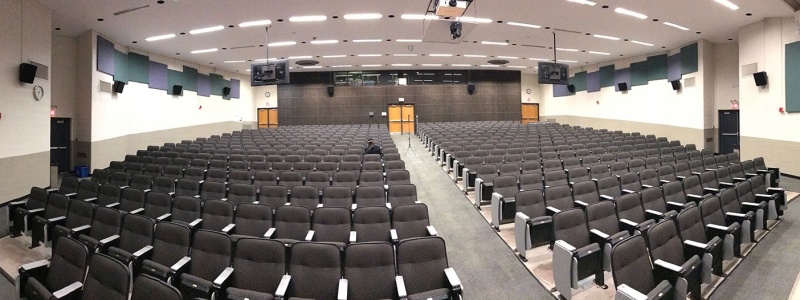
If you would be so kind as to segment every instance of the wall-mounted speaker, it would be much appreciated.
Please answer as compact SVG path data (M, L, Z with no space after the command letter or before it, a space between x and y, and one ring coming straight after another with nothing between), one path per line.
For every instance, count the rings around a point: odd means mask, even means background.
M619 91L626 91L628 90L628 86L627 82L621 82L617 84Z
M328 86L327 89L327 93L329 97L333 97L334 95L334 90L335 90L334 86Z
M475 85L472 83L468 83L467 88L467 90L470 95L474 94L475 90Z
M124 89L125 85L125 83L121 81L114 81L113 86L113 91L116 93L122 93Z
M567 85L567 88L570 93L574 94L575 92L575 85L571 84Z
M765 86L768 84L768 80L767 73L762 71L763 72L759 72L753 73L754 78L756 85L757 86L762 87L760 86Z
M227 97L228 96L230 95L231 89L230 87L223 87L222 92L223 96Z
M32 64L25 63L21 63L19 66L19 81L21 82L30 84L33 83L36 75L37 70L37 66L36 66Z
M180 85L173 85L172 90L172 95L182 95L183 87Z
M677 91L681 89L681 81L679 80L673 80L675 81L670 81L673 90Z

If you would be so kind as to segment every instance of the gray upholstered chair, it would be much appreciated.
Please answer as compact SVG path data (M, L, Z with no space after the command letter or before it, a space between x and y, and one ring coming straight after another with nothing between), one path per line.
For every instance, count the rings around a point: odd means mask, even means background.
M356 242L374 242L372 241L386 242L390 241L391 222L390 213L389 209L384 206L368 207L364 206L360 206L353 211L353 229L356 233Z
M356 232L351 230L351 214L349 208L337 207L321 207L314 212L312 218L312 230L309 234L312 241L333 243L343 250L345 245L356 240Z
M655 225L648 230L645 236L653 265L656 271L656 274L660 274L676 288L676 293L680 295L691 295L692 298L700 298L701 294L702 270L701 266L702 262L698 255L687 255L684 251L684 246L678 234L677 227L673 220L666 220Z
M397 244L397 262L398 276L395 278L399 299L425 299L429 298L440 299L461 299L462 288L461 283L454 269L449 267L447 258L445 242L441 237L422 237L403 240Z
M235 227L234 220L234 205L230 202L219 200L208 200L203 204L202 219L202 228L209 230L220 231L224 233L228 233Z
M516 194L515 201L515 211L516 209L514 231L518 255L523 261L527 261L526 252L531 248L552 242L552 218L547 212L543 193L539 190L533 190L531 191L522 191Z
M286 273L286 261L284 245L278 241L252 238L242 238L237 241L233 258L233 273L230 280L230 286L226 289L227 299L272 299L272 297L281 297L285 294L278 293L278 289Z
M493 179L493 192L491 198L491 222L494 229L499 231L499 226L502 224L509 223L513 221L516 212L515 205L515 197L519 190L516 177L510 175L508 176L498 176Z
M553 274L558 292L566 299L572 299L572 289L577 288L580 281L594 275L594 283L604 288L603 259L603 252L600 244L592 241L584 211L580 209L569 209L560 211L553 215L553 232L555 241L553 249Z
M303 206L285 205L277 208L275 213L274 226L268 230L264 237L278 240L289 246L299 241L308 240L309 231L311 230L311 213L309 209Z
M77 298L82 288L89 257L89 251L83 244L66 236L54 249L50 261L42 260L22 265L19 269L19 275L16 279L15 284L21 296L30 299L46 299Z
M233 243L227 234L219 232L204 230L199 230L194 234L191 255L183 258L177 263L171 267L172 274L181 280L178 284L180 290L191 298L199 297L213 299L218 291L225 290L229 282L229 277L233 272L231 265L231 260L233 253Z
M643 299L653 300L664 299L673 299L674 290L672 285L666 280L657 281L652 267L648 257L648 252L645 240L640 234L623 240L613 247L611 255L611 266L614 282L616 286L616 299L624 300Z
M427 206L421 203L400 205L392 209L392 226L391 235L392 241L396 242L400 240L416 237L433 236L437 236L438 234L434 227L430 225Z
M317 188L313 186L296 186L292 188L290 195L290 204L294 206L300 206L308 208L312 212L320 205L319 192Z
M192 232L190 228L184 225L170 222L161 222L156 224L151 256L147 259L143 259L138 269L134 265L134 270L139 270L139 273L151 275L163 281L171 280L170 273L171 267L178 262L184 257L189 255Z
M385 299L393 299L395 291L395 258L393 246L387 242L368 242L349 245L345 250L344 257L343 276L347 284L346 295L347 299L360 300Z
M291 248L291 256L288 268L289 283L285 294L289 299L294 298L321 299L333 299L337 298L341 276L341 257L339 248L332 244L325 243L303 242L294 244ZM280 287L278 294L281 294Z
M152 299L169 300L182 300L182 296L179 290L163 281L148 275L138 275L134 281L130 300L148 300Z
M243 203L236 206L234 225L235 225L232 236L234 242L241 238L248 237L263 237L266 232L272 227L272 211L270 207L263 205L248 203Z
M629 232L620 228L620 224L614 206L614 202L610 201L602 201L597 203L590 205L585 208L587 221L590 233L590 237L591 241L600 245L603 250L603 267L605 271L611 271L610 264L610 254L613 246L622 240L630 236Z
M106 255L100 254L94 254L91 258L82 293L82 299L97 299L120 300L127 300L129 296L129 291L131 284L130 274L126 265Z
M83 228L73 228L70 233L71 237L75 238L82 243L87 246L90 252L94 252L97 248L100 241L114 235L118 235L120 231L123 217L122 213L118 210L112 208L102 207L97 207L95 210L91 225Z

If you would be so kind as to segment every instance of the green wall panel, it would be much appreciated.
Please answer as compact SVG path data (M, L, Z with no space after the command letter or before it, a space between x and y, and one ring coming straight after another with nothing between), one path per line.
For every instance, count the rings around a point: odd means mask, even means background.
M118 81L124 82L127 84L129 80L128 55L124 53L118 51L114 51L114 73L113 80Z
M650 81L666 79L667 77L667 61L668 57L665 53L664 55L660 55L648 57L647 61L649 65L649 79Z
M787 112L800 112L800 84L797 83L800 81L800 42L795 42L790 44L785 45L785 85L786 89L785 96L786 97L785 104Z
M637 62L630 65L631 73L631 86L647 85L649 78L649 64L646 60L641 62Z
M222 75L212 73L208 75L210 76L211 95L222 96L222 91L223 87L227 87L230 85L229 81L225 80Z
M693 44L681 48L680 52L681 58L681 69L683 75L696 72L698 71L698 43Z
M614 65L610 65L606 66L603 66L599 68L600 78L600 86L603 87L610 87L615 86L615 81L614 77L615 69Z
M183 77L185 81L184 89L197 92L198 85L197 83L198 81L198 73L197 69L191 68L192 67L183 66Z
M583 71L585 72L580 72L576 73L572 79L571 83L575 86L575 91L577 92L582 91L586 91L587 85L586 79L587 73L587 72Z
M186 81L184 77L184 73L179 71L169 69L168 72L168 80L167 91L171 93L173 85L181 85L186 91L187 86L185 83Z
M129 80L132 81L142 83L149 83L149 60L148 56L146 56L130 52L132 53L128 53L128 70Z

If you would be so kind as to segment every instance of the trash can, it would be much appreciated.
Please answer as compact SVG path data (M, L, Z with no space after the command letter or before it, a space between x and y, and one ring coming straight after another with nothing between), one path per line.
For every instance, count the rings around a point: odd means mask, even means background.
M88 166L75 166L74 170L75 172L75 176L79 178L82 178L89 177L89 175Z

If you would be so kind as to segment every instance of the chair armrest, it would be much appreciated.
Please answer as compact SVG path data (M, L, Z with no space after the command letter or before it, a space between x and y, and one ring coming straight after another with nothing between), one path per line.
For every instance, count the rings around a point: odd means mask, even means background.
M274 233L276 229L273 227L274 228L269 228L267 232L265 233L263 237L270 239L271 239L274 234Z
M578 204L576 206L581 208L584 209L589 206L589 204L583 201L579 200L575 200L574 203L574 204Z
M80 235L85 234L86 234L87 231L91 229L91 225L85 225L77 227L71 229L70 231L70 235L74 238Z
M19 269L20 274L21 273L25 273L29 274L37 272L42 272L46 271L48 267L50 262L49 261L45 259L46 260L41 260L21 265ZM32 276L30 277L34 277L36 276Z
M105 206L106 207L111 208L115 208L119 206L121 204L118 202L114 203L112 203Z
M399 298L404 299L407 297L407 294L404 282L403 276L397 276L396 275L395 280L398 296Z
M133 253L132 255L134 258L134 260L140 257L147 255L152 252L153 248L153 246L149 245L147 245L145 246L139 250Z
M557 213L562 211L558 209L551 206L546 206L547 214L551 216Z
M168 192L167 194L171 196L172 197L176 196L175 195L175 192Z
M649 209L646 209L645 212L648 218L654 218L658 220L664 218L664 213L663 213Z
M231 223L224 227L221 231L227 234L233 230L235 226L235 224Z
M393 243L397 243L398 241L398 237L396 229L391 229L390 232L391 239Z
M291 275L283 275L283 276L276 290L275 295L276 299L281 299L285 296L291 279Z
M701 196L693 194L686 194L687 198L695 202L700 202L703 198L703 196Z
M430 236L438 236L438 233L436 229L432 226L427 226L426 228L429 235Z
M97 198L95 197L89 197L91 198L87 198L82 201L89 202L96 202L97 200Z
M77 297L83 286L81 282L73 282L73 283L57 291L52 294L52 298L57 299L72 299Z
M180 260L170 267L171 272L176 273L180 271L186 267L191 260L191 257L187 256L184 257L180 259Z
M695 241L689 240L685 240L683 243L686 249L687 248L692 248L700 250L702 250L702 252L707 252L712 250L716 245L712 241L708 243L702 243ZM719 239L719 238L715 237L715 238L718 243Z
M627 189L622 189L621 191L625 194L630 194L635 193L634 191Z
M579 258L580 258L597 253L600 253L602 250L599 245L600 244L594 243L588 245L581 248L575 250L573 255Z
M608 240L610 237L611 236L597 229L592 229L591 228L590 233L602 239L603 240Z
M732 178L734 183L742 182L747 180L746 178L738 177L734 177Z
M27 210L28 214L37 214L41 212L44 212L45 209L43 208L39 208L35 209Z
M49 223L58 224L62 223L66 221L66 216L61 216L57 217L51 218L46 221Z
M654 186L646 184L641 184L642 187L646 189L647 188L653 188Z
M142 214L140 213L144 212L144 208L140 208L136 209L128 213L135 214Z
M50 188L45 190L47 191L45 192L49 193L53 193L58 191L58 188Z
M171 214L169 213L167 213L163 215L156 218L157 221L159 222L163 221L168 220L171 218Z
M78 194L76 193L67 193L63 195L67 197L69 198L72 198L76 196Z
M349 280L341 278L339 281L337 296L337 300L345 300L347 299L348 281Z
M357 232L355 231L350 231L349 240L350 243L355 243L357 240Z
M309 230L306 236L305 237L305 241L311 241L313 240L314 232L315 234L314 230Z
M719 189L713 188L708 188L704 187L703 189L705 194L710 193L717 194L719 191Z
M680 203L672 201L668 201L666 202L669 210L681 211L682 210L687 207L693 205L691 204L695 204L691 202L687 203Z
M227 203L228 199L226 196L226 198L222 198L218 200L225 201L226 201Z
M671 182L668 180L659 180L659 181L662 185Z
M767 191L770 192L780 193L781 192L785 192L785 189L783 188L779 188L767 187Z
M619 220L620 227L630 232L630 233L634 233L635 231L639 230L639 223L634 222L630 220L624 218Z
M118 235L113 235L99 241L98 242L98 248L102 250L101 252L105 253L109 246L117 246L119 243L120 236Z
M688 177L685 176L679 175L676 175L676 178L682 181L683 180Z
M232 267L227 267L217 276L213 282L213 284L216 289L220 289L221 287L225 286L230 277L234 270Z
M691 174L694 175L700 175L701 173L702 172L698 172L692 171Z
M600 195L600 198L603 200L613 201L614 199L613 197L606 195Z
M145 189L143 190L142 190L145 194L149 193L152 189Z
M197 219L188 224L190 228L194 228L198 226L203 220L204 219L199 218Z
M8 206L20 206L26 204L28 201L28 199L24 199L24 200L12 202L9 202Z
M448 268L444 270L445 274L451 287L452 287L453 291L459 294L462 292L462 285L460 279L457 274L455 270L452 268Z
M729 182L725 182L719 181L718 184L722 187L726 187L726 188L730 187L734 187L734 184Z
M771 200L777 199L779 195L775 194L755 194L756 198L768 201Z

